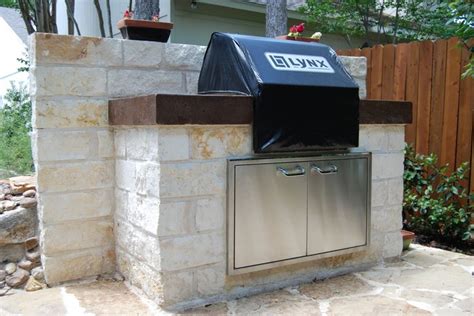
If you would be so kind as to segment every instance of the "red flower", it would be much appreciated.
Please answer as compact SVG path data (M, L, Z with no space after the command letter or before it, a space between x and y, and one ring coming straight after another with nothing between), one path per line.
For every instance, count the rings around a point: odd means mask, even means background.
M123 17L126 18L131 18L132 15L131 14L129 11L130 10L125 10Z
M304 30L304 23L299 24L297 27L296 25L296 30L298 33L302 33Z
M294 24L291 28L290 26L290 33L297 33L298 31L297 32L297 28Z

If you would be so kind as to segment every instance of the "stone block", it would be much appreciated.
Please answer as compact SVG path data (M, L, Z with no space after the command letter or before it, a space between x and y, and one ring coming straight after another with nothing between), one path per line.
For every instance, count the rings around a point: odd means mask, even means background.
M385 127L388 137L388 150L393 151L397 151L399 152L404 150L405 144L405 130L404 125L396 125L392 126L389 126Z
M145 294L159 304L163 302L163 290L161 278L161 274L156 270L150 267L146 264L138 260L124 251L124 250L117 246L117 267L119 271L132 285L142 289Z
M155 68L159 67L162 62L163 57L163 53L166 44L162 43L143 41L123 41L124 66L143 67L151 67Z
M97 132L98 144L98 156L101 158L110 158L114 157L114 142L113 131L111 130L102 130L104 131L99 131Z
M359 147L363 148L368 151L377 152L386 152L388 145L388 138L385 126L379 125L361 125L359 132Z
M198 92L198 88L199 72L189 72L189 71L185 73L186 81L186 93L191 94L197 94Z
M130 179L131 182L135 182L134 186L137 193L147 196L155 197L159 197L160 166L158 163L140 162L136 162L136 168L135 179Z
M23 258L25 254L25 249L23 244L19 244L9 244L1 246L0 247L0 262L17 262Z
M248 154L252 152L251 132L250 127L210 127L193 127L190 131L192 158L195 159L208 159L242 155Z
M383 206L386 204L388 197L388 185L386 180L380 180L378 181L373 181L372 184L371 206L374 207L378 207Z
M106 70L101 68L58 67L47 67L39 66L32 69L32 73L35 78L34 85L31 86L31 94L37 97L50 96L79 96L83 97L106 96L107 92L107 77Z
M69 193L65 192L61 193L50 193L41 194L40 201L41 211L43 224L46 225L61 223L67 221L98 218L99 217L111 216L113 208L113 189L103 189L84 192L77 192Z
M121 129L115 128L114 131L114 143L115 157L118 158L125 158L126 156L126 146L128 129Z
M77 251L73 253L54 256L43 255L42 260L46 282L50 285L54 285L66 281L81 279L85 277L98 275L106 273L111 273L115 271L115 251L111 248L96 248Z
M197 290L200 295L212 295L224 292L225 286L225 277L226 273L224 264L220 264L196 271Z
M387 232L396 230L400 230L402 227L402 209L401 204L400 206L396 206L376 208L372 208L372 214L371 218L372 228L380 232Z
M39 165L37 170L38 188L40 193L45 192L63 192L67 191L91 189L106 188L112 188L114 181L114 169L113 162L109 161L92 161L90 162L74 163L51 165Z
M136 164L136 162L124 160L115 160L115 182L117 187L130 192L135 191Z
M162 197L180 197L206 195L224 195L226 192L226 160L219 161L204 161L193 163L167 163L161 164L160 193Z
M158 128L139 128L135 129L128 129L126 133L126 152L127 158L131 159L140 160L158 160L159 134Z
M31 237L35 236L35 234L37 223L37 212L36 208L32 208L24 209L26 208L17 207L16 209L5 212L0 215L0 246L11 244L22 243L27 239Z
M181 271L183 272L169 273L162 273L161 278L163 285L163 304L168 305L185 301L190 299L196 296L194 282L194 275L193 271Z
M403 246L403 242L400 230L395 230L397 231L390 232L385 235L383 253L383 257L386 258L390 258L397 257L401 255Z
M102 220L100 221L90 221L66 223L43 227L41 233L41 237L43 254L50 256L62 252L99 247L112 247L114 238L112 222Z
M195 212L192 206L194 202L186 201L180 202L182 201L167 202L161 201L160 208L159 222L158 231L158 236L164 236L179 235L188 234L194 231L194 216Z
M140 230L128 223L119 220L115 225L115 236L116 244L130 254L139 260L144 262L148 265L158 270L160 269L160 252L158 240L155 236L146 233Z
M204 234L164 239L160 239L161 257L161 265L162 271L173 271L201 266L202 265L220 262L224 261L224 242L225 238L223 233L210 233L208 234Z
M185 91L183 73L176 71L150 70L133 70L113 69L108 72L108 94L112 97L119 97L143 95L161 93L184 93Z
M97 37L73 36L42 33L35 33L33 37L33 43L35 51L35 61L37 65L42 64L68 64L81 65L104 66L120 66L122 63L122 51L121 42L117 40Z
M35 110L33 114L34 120L33 126L36 128L67 128L90 127L96 127L107 126L108 122L107 115L107 108L108 104L107 100L95 99L61 100L52 99L50 100L35 100Z
M338 56L338 57L344 66L350 74L354 77L365 77L367 73L367 61L366 57L344 56Z
M213 199L202 199L197 201L196 212L196 227L197 231L214 230L224 230L224 222L226 209L225 204L225 198L215 198Z
M146 197L140 195L132 194L132 193L127 196L129 196L127 218L128 221L138 227L156 236L158 232L160 199L156 198L146 196Z
M115 191L115 213L114 211L115 218L120 217L121 217L126 220L128 213L128 198L129 200L128 194L130 194L126 191L116 188Z
M96 133L85 131L66 131L55 129L53 130L38 130L35 135L37 138L37 156L36 158L38 162L47 161L78 160L91 159L97 156L97 138Z
M159 143L158 141L159 159L161 161L167 161L184 160L189 159L189 139L187 129L179 127L165 128L160 127L159 130Z
M399 179L394 179L388 180L388 203L391 205L402 205L403 199L403 178L397 178Z
M182 44L165 44L164 63L165 63L164 67L168 69L191 70L200 71L206 49L206 46L201 46Z
M372 154L372 179L379 179L398 178L403 176L404 168L403 161L404 163L404 154L400 152L401 153L381 154Z

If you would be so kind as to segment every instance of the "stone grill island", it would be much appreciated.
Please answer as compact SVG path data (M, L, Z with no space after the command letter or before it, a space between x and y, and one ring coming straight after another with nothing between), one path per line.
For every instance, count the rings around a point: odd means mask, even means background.
M411 123L411 107L410 103L360 100L360 118L359 149L372 152L370 246L362 251L236 275L227 274L227 206L227 158L252 156L252 97L215 95L209 96L197 95L197 83L205 48L200 46L66 36L36 33L31 38L30 51L34 127L33 131L34 157L36 167L42 256L46 280L49 285L117 272L154 301L171 310L178 310L283 287L364 269L401 254L404 124ZM364 57L340 57L345 66L359 84L361 99L365 97L366 61Z

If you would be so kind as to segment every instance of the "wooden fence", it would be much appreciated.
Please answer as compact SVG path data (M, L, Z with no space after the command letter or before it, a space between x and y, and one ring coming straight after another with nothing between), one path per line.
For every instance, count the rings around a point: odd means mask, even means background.
M427 41L406 43L395 45L378 45L371 48L344 50L337 51L339 55L367 57L368 70L367 75L367 99L407 100L413 102L413 123L406 127L406 142L414 144L417 152L425 154L433 152L437 154L441 164L449 163L451 171L462 162L469 161L471 166L470 179L470 191L474 191L474 130L473 126L474 118L474 80L470 78L461 80L461 74L464 66L468 61L469 55L466 49L459 49L456 37L448 40Z

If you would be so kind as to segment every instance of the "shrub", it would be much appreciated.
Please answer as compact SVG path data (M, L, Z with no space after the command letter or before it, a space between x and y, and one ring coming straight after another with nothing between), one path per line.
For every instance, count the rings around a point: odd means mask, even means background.
M448 173L448 165L437 167L438 160L435 154L426 155L416 154L412 146L408 145L405 149L404 176L404 196L403 205L404 225L406 229L411 230L419 234L425 235L433 239L450 243L458 243L470 238L470 222L471 214L474 209L472 202L474 201L474 194L469 195L467 189L464 184L469 170L467 162L461 164L454 172Z
M25 88L22 84L16 85L13 82L4 97L6 101L4 107L0 109L0 169L4 170L4 176L29 173L32 171L33 167L31 149L31 143L29 133L31 130L31 102Z

